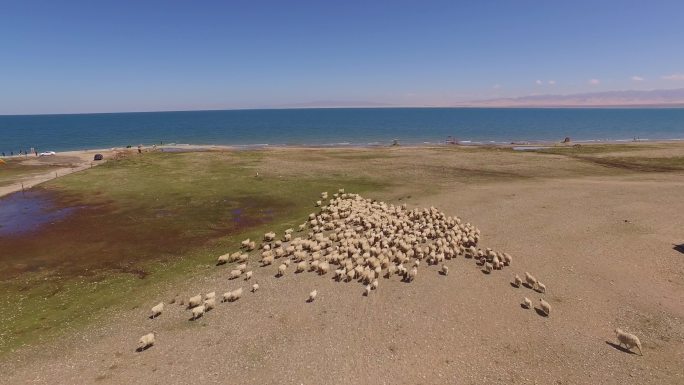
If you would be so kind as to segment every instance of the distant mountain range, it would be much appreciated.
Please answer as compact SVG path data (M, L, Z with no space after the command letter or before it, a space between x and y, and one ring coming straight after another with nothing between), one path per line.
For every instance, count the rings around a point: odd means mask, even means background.
M300 103L296 103L273 105L267 106L267 108L285 109L292 108L364 108L393 107L397 106L388 103L365 101L335 100L323 100L321 101L315 101Z
M684 88L677 89L665 89L642 91L637 90L615 91L584 93L564 95L537 95L507 98L480 100L463 103L457 106L480 107L684 107Z
M365 108L418 107L536 107L653 107L684 107L684 88L677 89L635 90L597 92L560 95L554 94L534 95L508 98L486 99L461 102L445 105L416 105L394 104L382 102L343 100L325 100L300 103L294 103L264 106L259 108L274 108L278 109L303 108Z

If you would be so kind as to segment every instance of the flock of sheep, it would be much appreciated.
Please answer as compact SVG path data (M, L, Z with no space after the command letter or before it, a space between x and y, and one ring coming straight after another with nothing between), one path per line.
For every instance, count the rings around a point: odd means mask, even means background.
M309 215L307 221L298 226L297 231L288 228L279 240L274 232L266 233L258 248L260 267L278 264L276 277L282 277L292 270L296 273L310 272L320 275L330 274L337 282L361 282L364 286L363 295L368 296L379 287L381 277L388 278L397 277L406 282L415 281L420 265L439 265L439 273L445 276L449 274L448 261L460 255L475 260L485 274L489 274L510 265L513 258L507 253L477 248L481 231L469 223L462 223L460 218L447 216L433 207L409 210L405 205L395 205L364 198L357 194L346 193L342 188L330 199L325 191L316 203L320 210ZM254 272L248 269L250 253L258 249L255 241L247 239L241 242L241 250L218 257L217 265L236 263L228 275L231 280L243 279L249 282ZM216 306L216 292L200 294L188 299L187 307L191 312L191 320L197 319ZM512 286L519 287L523 285L540 293L546 293L546 286L526 271L525 282L516 274ZM618 338L622 345L641 347L637 337L619 331ZM244 289L240 288L222 294L222 302L233 302L241 298ZM139 341L139 350L143 350L155 344L155 332L144 335ZM545 316L550 315L551 305L541 298L538 311ZM164 304L160 303L152 308L151 319L162 314ZM312 303L318 294L316 289L309 294L307 301ZM528 309L533 305L526 296L521 306ZM254 282L250 290L255 293L260 287Z

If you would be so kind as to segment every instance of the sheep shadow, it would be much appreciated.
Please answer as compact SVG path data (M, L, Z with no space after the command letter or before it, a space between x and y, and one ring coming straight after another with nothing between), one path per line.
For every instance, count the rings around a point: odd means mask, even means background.
M203 315L200 315L196 317L193 316L188 319L190 321L195 321L203 317Z
M534 309L538 315L544 317L548 317L548 314L547 314L542 310L539 308L535 307Z
M521 303L520 306L522 308L527 310L530 308L527 306L523 303Z
M134 350L138 353L145 351L146 350L147 350L153 346L154 345L149 345L145 346L139 347Z
M676 245L674 245L673 249L683 254L684 254L684 243Z
M313 300L315 299L309 298L304 302L309 303L311 303L315 301Z
M443 276L447 276L447 272L446 274L444 271L440 271L437 273Z
M514 288L516 288L516 289L520 287L513 282L508 283Z
M633 354L636 355L637 353L630 350L624 347L614 343L610 341L605 341L606 343L607 344L615 349L629 354Z
M480 271L484 274L488 275L492 273L491 272L486 270L487 269L481 269Z
M149 316L148 319L154 319L158 317L160 315L158 314L153 314Z
M528 283L524 282L524 283L521 284L526 288L533 290L535 289L530 285Z

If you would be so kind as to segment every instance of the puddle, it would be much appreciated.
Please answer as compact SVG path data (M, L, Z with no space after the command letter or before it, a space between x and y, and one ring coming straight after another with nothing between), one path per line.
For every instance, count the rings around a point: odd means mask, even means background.
M55 203L50 194L42 191L31 191L27 192L17 192L6 196L0 199L0 237L5 236L21 235L27 233L35 231L46 225L49 225L62 220L78 208L77 206L58 208Z
M528 151L539 150L548 149L552 147L546 146L518 146L511 148L516 151Z

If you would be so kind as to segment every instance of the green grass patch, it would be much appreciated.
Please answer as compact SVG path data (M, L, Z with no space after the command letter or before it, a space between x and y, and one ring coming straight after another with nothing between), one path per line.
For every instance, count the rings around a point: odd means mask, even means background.
M384 181L364 179L353 176L279 176L264 172L255 178L255 170L266 156L288 156L255 151L238 152L154 153L106 163L100 166L53 180L42 187L64 205L87 206L73 216L27 237L0 241L0 246L5 251L0 262L0 353L5 353L24 345L45 340L90 323L111 311L141 305L140 298L150 298L168 289L172 283L212 269L218 255L236 250L241 240L247 237L260 239L266 231L273 230L279 233L304 221L321 191L333 192L342 187L349 191L364 193L379 191L388 186Z

